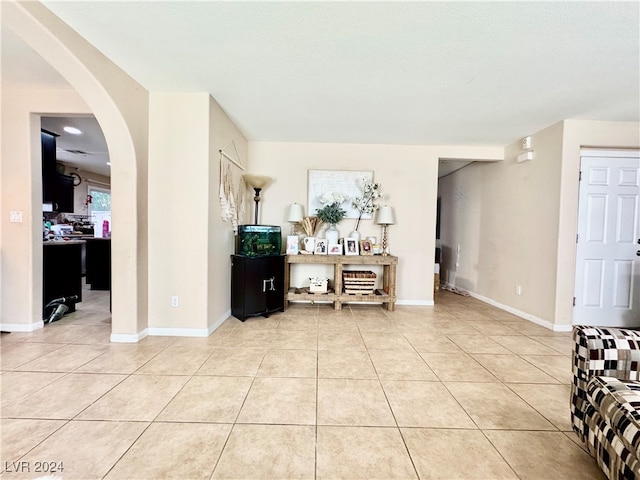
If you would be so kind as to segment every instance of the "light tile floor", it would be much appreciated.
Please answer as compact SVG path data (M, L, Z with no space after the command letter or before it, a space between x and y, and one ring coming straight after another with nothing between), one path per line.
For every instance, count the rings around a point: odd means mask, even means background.
M108 297L90 291L97 303L82 305L77 312L37 332L1 335L1 376L2 479L37 478L36 461L64 465L63 479L152 479L293 478L432 479L604 479L595 462L578 444L569 424L570 334L553 332L478 301L445 292L437 293L435 307L399 307L392 313L375 306L347 306L339 312L326 305L297 305L280 314L240 322L232 317L208 338L148 337L136 345L109 344Z

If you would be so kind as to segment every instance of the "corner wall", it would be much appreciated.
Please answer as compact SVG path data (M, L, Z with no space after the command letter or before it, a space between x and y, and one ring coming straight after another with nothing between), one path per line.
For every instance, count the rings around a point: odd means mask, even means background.
M552 323L555 301L555 283L558 210L562 153L562 124L560 123L532 135L532 143L535 153L535 160L519 163L515 159L520 150L520 141L505 147L505 161L494 163L474 163L439 180L439 191L442 199L441 224L441 238L443 258L441 277L443 281L533 316L545 322ZM516 285L521 285L521 295L516 294Z
M230 255L234 253L235 245L235 238L231 223L222 221L219 196L220 174L220 150L225 147L225 152L240 162L246 168L244 172L238 168L232 166L232 173L234 181L237 185L242 174L250 171L251 166L248 156L247 140L242 133L214 99L209 96L209 121L210 125L209 150L208 229L209 234L207 247L209 260L208 272L207 297L209 329L212 330L222 323L230 315L231 283L230 278L231 274ZM247 189L244 193L246 204L250 206L253 197ZM235 158L236 154L232 142L235 144L239 158Z
M565 120L532 135L532 145L535 152L534 160L517 164L515 158L520 149L519 142L506 146L504 163L470 165L439 180L439 192L442 197L441 228L441 241L443 248L442 281L448 282L532 320L557 330L570 330L572 324L574 287L580 157L580 148L638 148L640 144L640 122L609 122ZM516 284L522 287L521 295L516 294ZM456 254L458 244L460 248L459 261Z
M233 140L242 159L246 165L246 139L211 96L206 93L150 93L149 231L149 335L173 335L206 336L230 315L230 256L234 251L234 237L231 224L222 221L218 190L220 178L220 149ZM172 296L179 296L179 307L171 307ZM233 172L238 181L242 171Z

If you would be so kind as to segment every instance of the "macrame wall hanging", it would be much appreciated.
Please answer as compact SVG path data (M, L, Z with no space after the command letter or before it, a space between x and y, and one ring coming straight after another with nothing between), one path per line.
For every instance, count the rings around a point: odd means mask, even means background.
M221 216L223 221L231 223L234 233L237 233L240 220L244 218L245 210L245 191L246 187L242 175L238 175L239 179L236 181L233 174L235 169L245 170L244 166L240 163L238 151L234 142L232 141L220 149L220 178L219 195L221 207ZM230 145L232 145L238 160L233 158L224 151Z

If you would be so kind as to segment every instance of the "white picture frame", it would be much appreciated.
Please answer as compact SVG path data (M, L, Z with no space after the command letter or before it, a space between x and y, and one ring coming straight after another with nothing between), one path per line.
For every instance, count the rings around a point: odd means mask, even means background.
M290 235L292 236L287 236L286 253L288 255L295 255L299 254L299 237L296 235Z
M346 255L359 255L359 240L356 238L349 237L344 239L345 256Z
M343 253L343 246L340 242L335 244L329 244L328 250L328 254L331 255L342 255Z
M316 255L327 255L328 249L328 241L325 239L317 239L316 241L314 253Z

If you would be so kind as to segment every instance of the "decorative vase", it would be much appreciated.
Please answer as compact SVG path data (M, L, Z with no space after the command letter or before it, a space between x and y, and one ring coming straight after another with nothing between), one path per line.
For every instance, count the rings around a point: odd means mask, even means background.
M340 234L339 230L337 229L335 224L330 224L325 231L325 238L326 238L329 245L334 244L338 244L338 241Z
M354 238L359 241L361 237L359 232L356 229L349 234L349 238Z

